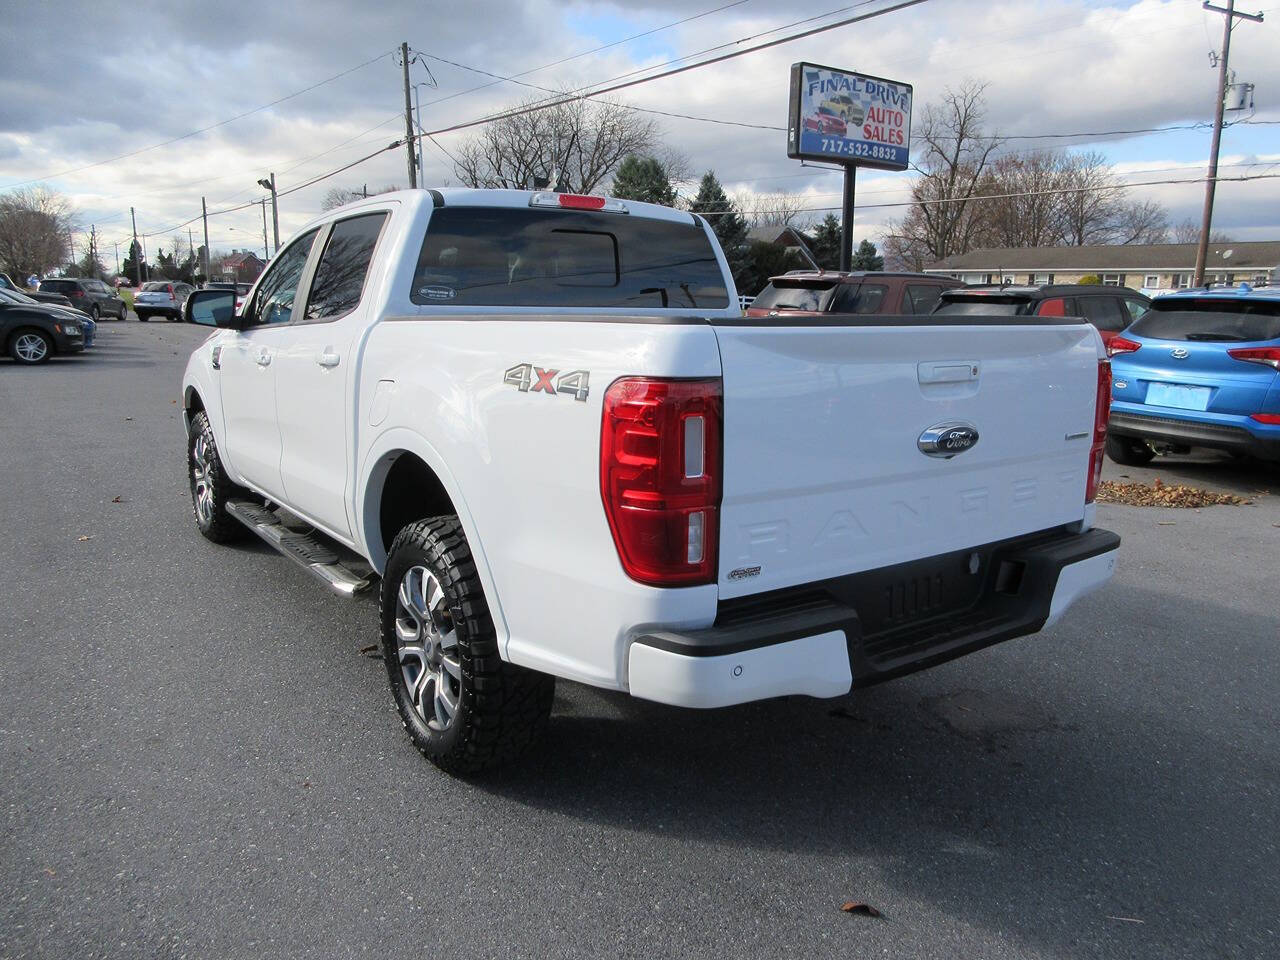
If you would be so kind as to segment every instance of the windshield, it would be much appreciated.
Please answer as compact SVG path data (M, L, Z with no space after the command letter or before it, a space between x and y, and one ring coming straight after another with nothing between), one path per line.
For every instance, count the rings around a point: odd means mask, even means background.
M760 292L750 307L774 310L794 310L816 312L826 312L836 286L834 281L811 280L807 281L779 279L771 282Z
M1029 298L995 295L963 298L942 297L934 311L935 314L978 316L1007 315L1022 315L1030 313L1032 304Z
M42 292L65 293L78 289L78 284L73 280L41 280L38 288Z
M1131 332L1139 336L1155 339L1186 341L1248 342L1280 340L1280 301L1181 301L1162 304L1156 299L1149 312L1130 327Z
M15 303L30 304L40 302L17 291L6 288L0 288L0 301Z
M165 280L160 282L147 282L142 285L141 290L143 292L167 291L171 284Z

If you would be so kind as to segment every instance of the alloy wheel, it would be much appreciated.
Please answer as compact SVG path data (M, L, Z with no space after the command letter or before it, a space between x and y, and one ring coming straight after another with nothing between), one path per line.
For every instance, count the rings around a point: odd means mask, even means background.
M41 335L33 333L25 333L18 337L15 344L15 350L22 360L29 363L38 363L48 355L48 343Z
M201 524L207 525L212 522L214 510L214 497L212 473L212 450L205 437L201 435L196 437L192 450L192 470L194 502L196 511Z
M457 715L461 693L462 669L459 657L457 630L438 579L425 566L417 565L410 568L403 576L397 596L395 626L398 659L406 689L415 711L428 727L437 732L447 731Z

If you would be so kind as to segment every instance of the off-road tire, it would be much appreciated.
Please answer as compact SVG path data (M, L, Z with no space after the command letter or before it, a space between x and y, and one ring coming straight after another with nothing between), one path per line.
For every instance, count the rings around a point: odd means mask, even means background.
M21 328L13 332L7 345L7 351L15 362L25 365L34 365L47 362L55 352L55 345L51 337L45 332L35 328ZM44 342L46 348L44 354L35 359L31 359L22 355L19 350L19 340L32 335L40 337Z
M225 510L228 500L248 497L249 493L229 479L221 461L212 429L205 411L200 411L192 418L188 437L186 466L195 518L201 534L211 541L222 544L238 541L249 531ZM196 466L196 447L202 439L208 452L206 476L211 497L211 507L207 517L203 516L198 501Z
M1112 461L1125 466L1145 466L1154 458L1155 453L1147 442L1136 438L1114 435L1109 435L1106 439L1106 454Z
M513 760L530 747L543 733L552 707L555 678L508 663L501 659L494 627L466 537L456 516L440 516L419 521L404 527L392 542L381 584L380 619L383 656L397 710L415 746L435 765L454 776L475 774ZM457 710L448 727L442 731L432 728L415 709L398 654L396 627L398 594L405 574L415 566L423 566L438 580L457 635L457 656L462 668Z

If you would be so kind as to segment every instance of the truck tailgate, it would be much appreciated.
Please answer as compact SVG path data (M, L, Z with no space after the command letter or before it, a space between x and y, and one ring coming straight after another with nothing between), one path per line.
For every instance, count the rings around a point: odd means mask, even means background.
M802 584L969 548L1082 519L1097 390L1098 335L1091 326L1070 321L958 325L904 324L894 318L859 318L850 324L792 325L727 321L716 325L724 387L723 491L719 579L722 599ZM948 459L924 453L919 440L928 429L955 422L977 430L978 443Z

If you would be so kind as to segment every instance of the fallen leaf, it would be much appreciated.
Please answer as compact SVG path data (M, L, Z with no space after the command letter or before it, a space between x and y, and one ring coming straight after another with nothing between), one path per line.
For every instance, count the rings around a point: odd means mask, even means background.
M125 417L124 420L127 421L131 421L135 418L129 417Z
M311 785L309 781L304 781L302 785L303 789L308 789L312 786Z
M46 867L47 868L43 868L45 873L51 877L56 875L54 870L50 868Z
M848 913L856 913L872 917L881 917L882 915L877 909L869 904L860 902L848 901L841 905L841 911Z
M122 503L123 501L122 496L117 496L112 498L112 503Z
M82 535L77 538L78 542L85 542L94 538L89 535Z
M377 650L379 646L378 644L371 644L362 647L358 650L360 654L368 654L373 652Z
M1131 923L1144 924L1146 921L1136 918L1117 916L1112 916L1108 915L1107 919Z
M1176 521L1157 521L1157 525L1176 525Z
M1214 505L1236 505L1251 504L1252 500L1231 494L1224 494L1179 484L1167 485L1158 478L1150 485L1137 482L1121 483L1105 480L1100 483L1097 493L1098 502L1123 504L1135 506L1149 506L1175 508L1196 508Z

